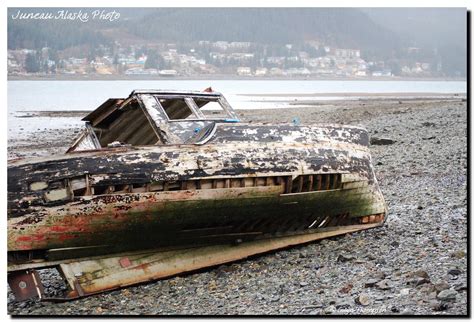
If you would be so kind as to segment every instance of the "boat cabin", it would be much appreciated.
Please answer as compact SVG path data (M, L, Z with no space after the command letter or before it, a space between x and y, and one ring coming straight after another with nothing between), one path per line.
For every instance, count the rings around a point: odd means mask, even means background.
M209 88L201 92L193 91L176 91L136 90L132 92L128 98L110 98L83 119L87 123L84 130L67 152L90 150L95 150L109 147L181 144L203 144L211 137L217 123L239 122L235 112L221 93L214 92Z

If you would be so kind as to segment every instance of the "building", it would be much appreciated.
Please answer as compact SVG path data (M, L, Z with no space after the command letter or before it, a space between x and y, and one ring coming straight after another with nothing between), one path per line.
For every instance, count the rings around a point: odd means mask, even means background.
M334 56L342 58L360 58L360 50L358 49L342 49L336 48L338 49L334 49Z
M266 75L268 71L267 68L257 68L255 72L255 76L264 76Z
M249 67L238 67L237 70L237 74L241 76L251 76L252 74L251 68Z
M271 74L269 75L276 76L280 76L285 75L285 73L282 69L274 67L272 68L271 68L269 72Z

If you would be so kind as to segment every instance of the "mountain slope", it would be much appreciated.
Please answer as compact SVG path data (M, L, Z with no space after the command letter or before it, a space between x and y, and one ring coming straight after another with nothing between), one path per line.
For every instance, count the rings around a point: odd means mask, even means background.
M387 30L374 23L367 15L357 9L343 8L223 8L171 8L169 9L157 9L132 25L128 27L138 36L156 40L179 41L217 40L238 41L247 41L267 43L290 43L301 42L305 40L321 40L322 42L343 47L366 47L386 49L396 47L399 43L399 38L395 33Z
M9 19L8 28L8 48L33 47L37 48L48 45L58 49L90 42L95 46L98 42L105 41L101 31L112 28L119 29L113 35L120 35L120 30L151 41L183 42L205 40L246 41L273 44L298 43L308 40L319 40L326 44L347 48L371 48L379 52L387 52L400 45L399 37L393 32L387 30L374 23L366 14L357 9L343 8L169 8L151 9L116 8L117 11L122 13L122 18L114 23L91 21L86 23L56 20L52 21L18 20ZM33 11L54 11L58 9L44 8ZM9 17L18 9L9 9ZM108 39L112 41L121 39Z

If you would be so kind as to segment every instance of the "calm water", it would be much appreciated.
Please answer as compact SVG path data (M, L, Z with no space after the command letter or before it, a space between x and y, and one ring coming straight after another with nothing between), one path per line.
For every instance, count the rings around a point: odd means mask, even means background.
M222 92L233 107L239 109L299 107L294 105L289 106L287 101L297 99L310 100L357 99L369 93L466 93L466 82L460 81L316 81L220 80L215 81L211 80L188 81L182 80L167 80L165 81L8 81L8 133L9 139L28 139L29 133L46 129L60 129L81 126L82 122L77 118L66 117L62 118L39 117L29 118L18 118L26 111L40 111L93 110L109 98L118 98L127 97L132 90L140 89L201 90L210 86L216 91ZM340 93L360 93L360 96L344 97L336 95ZM259 96L259 94L281 94L277 97ZM317 96L318 93L334 93L334 96ZM306 94L305 98L297 98L297 94Z
M219 80L215 81L211 80L188 81L182 80L169 80L167 81L8 81L8 112L48 110L90 110L94 109L107 99L113 97L126 97L133 89L163 89L186 90L201 90L210 86L216 91L222 92L235 109L276 107L263 101L268 100L285 100L291 98L291 94L346 93L361 93L361 95L368 93L466 93L466 82L462 81L287 81ZM286 97L272 98L260 98L256 96L242 96L242 94L283 94L290 94ZM307 97L304 99L314 99L323 100L334 99L339 97Z

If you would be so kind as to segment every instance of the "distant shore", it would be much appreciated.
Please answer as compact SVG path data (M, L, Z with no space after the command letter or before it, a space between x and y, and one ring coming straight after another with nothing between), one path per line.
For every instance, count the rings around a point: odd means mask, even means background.
M466 81L466 78L458 77L355 77L317 76L294 76L290 77L286 76L269 76L265 77L245 76L222 74L183 76L170 76L148 75L100 75L96 74L90 75L66 74L58 74L54 75L7 75L7 81L85 81L89 80L93 81L97 80L104 81L140 80L160 81L167 80L251 80L260 81L276 80L280 81L303 80L340 81Z
M332 92L330 93L249 93L237 94L237 96L256 97L359 97L363 98L367 97L394 98L408 98L412 97L416 98L425 97L452 97L465 96L467 93L447 93L425 92L394 92L374 93L352 92Z

